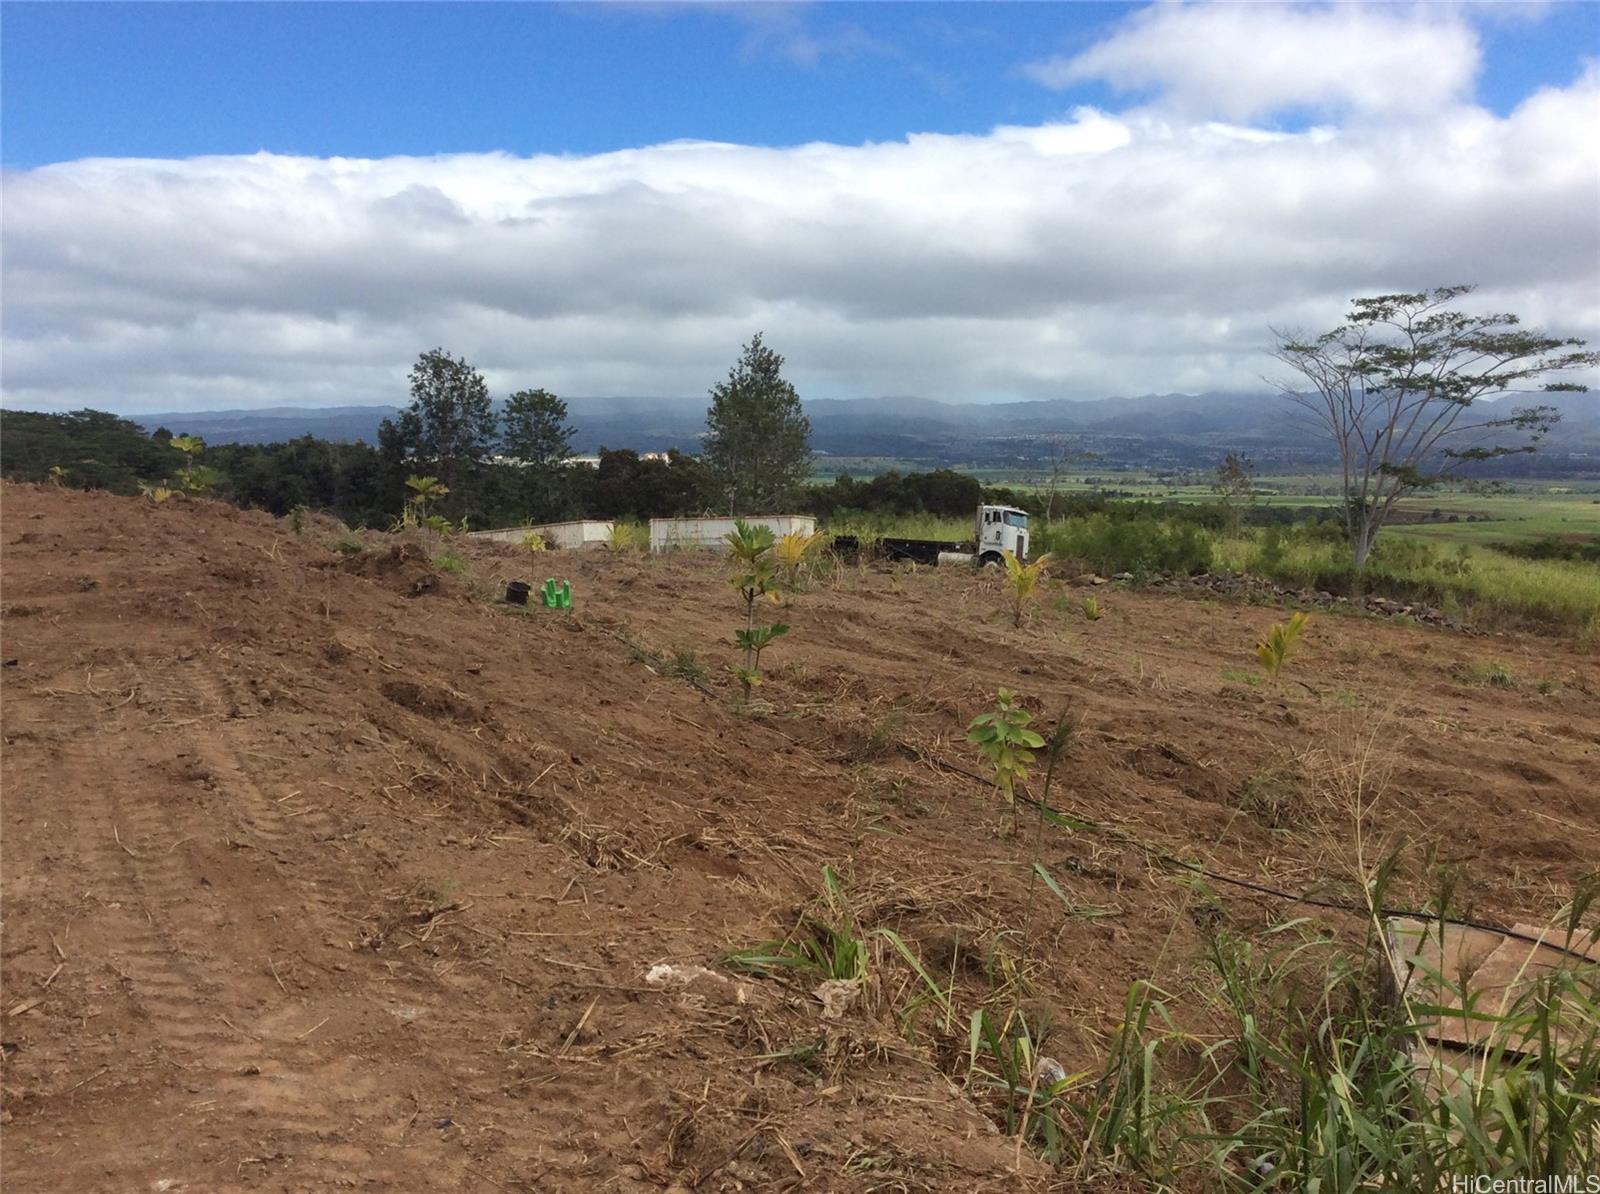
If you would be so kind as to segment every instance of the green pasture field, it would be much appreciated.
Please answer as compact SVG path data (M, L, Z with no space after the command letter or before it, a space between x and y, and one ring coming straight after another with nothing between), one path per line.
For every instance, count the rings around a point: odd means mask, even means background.
M1431 547L1432 552L1388 553L1392 558L1372 565L1369 577L1373 593L1404 592L1423 586L1450 611L1486 627L1522 618L1574 630L1591 641L1600 636L1600 568L1587 562L1521 559L1493 549L1495 544L1532 541L1550 536L1600 538L1600 484L1525 487L1520 490L1486 495L1455 491L1418 496L1404 503L1403 516L1417 521L1391 523L1382 534L1385 539ZM970 520L884 514L828 524L831 533L964 541L974 533ZM1290 535L1269 575L1286 583L1318 588L1318 578L1349 567L1348 549L1338 542L1317 542ZM1247 529L1238 536L1212 535L1213 567L1258 572L1263 539L1261 528ZM1199 487L1149 486L1149 497L1159 500L1215 501L1214 495ZM1327 506L1329 498L1316 494L1273 493L1258 500L1275 504ZM1036 542L1045 541L1044 519L1035 520Z
M1545 538L1600 537L1600 493L1574 492L1554 495L1548 492L1486 495L1459 494L1408 499L1403 505L1408 516L1429 515L1437 508L1446 518L1455 513L1462 521L1441 521L1409 522L1392 528L1397 532L1447 543L1491 544L1498 542L1523 542ZM1466 514L1477 515L1477 521L1466 522Z
M1491 544L1499 542L1527 542L1547 537L1576 538L1600 537L1600 479L1554 483L1518 482L1492 494L1472 493L1456 486L1403 499L1389 531L1445 544ZM1054 487L1062 492L1116 491L1140 500L1214 503L1217 497L1204 478L1188 477L1181 484L1146 473L1122 475L1086 472L1059 479ZM1332 507L1338 503L1339 479L1331 475L1300 474L1258 476L1256 505L1299 509ZM965 470L983 482L1035 493L1048 489L1048 480L1036 471L993 469ZM862 479L907 463L863 457L853 474ZM903 520L886 519L878 532L918 537L946 537L903 529Z

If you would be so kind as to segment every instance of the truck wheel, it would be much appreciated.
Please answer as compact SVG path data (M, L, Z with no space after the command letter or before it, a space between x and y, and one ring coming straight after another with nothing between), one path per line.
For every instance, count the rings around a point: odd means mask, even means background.
M1002 562L1002 555L997 552L992 551L986 552L979 556L978 562L981 567L998 567Z

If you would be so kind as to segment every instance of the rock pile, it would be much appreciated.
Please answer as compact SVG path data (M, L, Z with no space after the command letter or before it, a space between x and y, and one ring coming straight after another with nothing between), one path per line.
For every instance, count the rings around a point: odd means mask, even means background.
M1279 605L1287 602L1318 609L1362 609L1368 614L1387 617L1407 617L1419 622L1471 633L1458 619L1431 605L1376 596L1368 597L1362 605L1349 597L1324 590L1289 587L1249 574L1223 572L1192 575L1158 574L1145 582L1141 587L1180 592L1207 592L1250 603ZM1068 583L1080 587L1115 583L1134 584L1136 579L1132 573L1122 572L1107 578L1092 573L1070 578Z

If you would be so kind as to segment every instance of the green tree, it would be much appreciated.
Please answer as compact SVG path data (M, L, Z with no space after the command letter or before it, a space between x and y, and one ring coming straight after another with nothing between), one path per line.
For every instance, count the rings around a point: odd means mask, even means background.
M516 392L507 400L502 415L501 449L521 468L528 514L540 520L556 518L564 514L569 501L565 462L570 455L574 429L568 422L568 407L559 397L541 388Z
M1516 314L1471 315L1453 308L1473 287L1451 286L1424 293L1392 294L1354 300L1345 324L1314 337L1272 329L1277 341L1272 356L1299 375L1293 381L1276 383L1284 394L1310 412L1329 432L1340 454L1346 535L1358 570L1364 567L1378 534L1402 496L1459 476L1463 465L1533 451L1560 416L1551 405L1515 406L1506 395L1542 391L1584 391L1588 386L1567 382L1536 383L1547 376L1600 365L1600 354L1584 351L1585 341L1522 330Z
M669 450L666 459L644 459L631 449L612 450L600 447L598 468L576 468L568 476L577 504L587 516L616 519L624 517L642 519L703 514L714 501L714 487L699 459Z
M110 413L86 409L62 414L7 410L0 413L0 473L9 478L38 482L52 478L52 468L62 469L61 484L81 489L104 489L124 495L138 494L142 483L153 483L167 478L186 461L184 455L170 447L171 432L163 439L146 436L137 423Z
M1235 453L1228 453L1216 469L1212 489L1217 495L1221 505L1227 529L1230 533L1237 533L1242 519L1243 509L1254 502L1254 464L1249 458Z
M812 459L809 446L810 426L794 387L781 376L783 357L764 346L758 332L746 346L727 379L712 389L704 456L722 500L732 514L775 510L790 500L809 474Z
M380 428L380 444L410 466L408 472L425 467L433 471L447 488L454 492L463 480L483 463L496 439L496 421L487 385L482 375L463 359L453 358L441 348L422 353L410 374L411 404L396 420L384 420Z

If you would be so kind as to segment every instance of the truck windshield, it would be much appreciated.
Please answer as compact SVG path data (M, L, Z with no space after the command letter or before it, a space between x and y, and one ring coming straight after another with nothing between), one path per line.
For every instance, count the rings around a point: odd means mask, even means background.
M1028 515L1019 512L1007 511L1003 513L1004 523L1009 526L1024 528L1028 527Z

